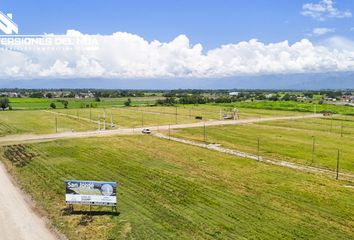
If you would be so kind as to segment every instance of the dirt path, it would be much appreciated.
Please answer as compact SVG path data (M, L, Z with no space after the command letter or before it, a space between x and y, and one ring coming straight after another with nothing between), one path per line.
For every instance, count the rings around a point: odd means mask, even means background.
M0 193L0 240L52 240L57 239L55 235L50 232L44 220L37 215L26 201L24 196L20 190L12 183L11 178L6 171L3 165L0 162L0 180L1 184ZM127 128L121 129L102 131L80 132L70 132L54 134L38 135L23 135L0 137L0 145L9 145L30 142L47 141L59 139L74 138L82 138L104 136L123 135L141 133L142 128ZM247 120L225 121L212 121L184 124L168 125L149 127L154 132L161 130L189 128L205 126L233 125L240 124L245 124L268 121L322 117L322 115L307 115L305 116L277 117L251 119ZM218 151L223 151L230 154L239 155L255 159L255 157L245 153L224 149L218 146L210 146L207 147ZM294 168L300 169L300 167L294 167L295 165L291 163L284 162L276 163L271 164L283 165ZM196 145L194 142L192 145ZM317 171L316 169L311 171Z
M141 133L143 128L121 128L121 129L98 131L76 132L69 132L50 134L37 135L33 134L29 135L11 135L3 137L0 137L0 146L10 145L29 142L47 141L59 139L76 138L82 138L104 136L124 135ZM210 121L192 123L169 125L153 126L148 128L153 131L161 131L171 129L171 130L176 129L190 128L206 126L220 126L227 125L248 124L260 122L280 120L304 119L309 118L318 118L324 116L320 114L315 115L295 116L278 117L258 118L254 119L236 120Z
M46 224L44 219L35 214L26 201L24 195L13 183L3 164L0 163L0 180L1 184L0 193L0 240L54 240L58 239L49 229Z
M262 162L269 164L285 167L302 171L323 174L329 176L333 178L336 176L336 172L334 171L317 167L309 166L304 165L291 162L266 158L252 154L222 147L217 144L206 144L189 140L173 137L168 136L158 133L153 136L164 139L168 139L174 141L186 144L205 148L228 154L246 158ZM354 175L346 173L339 173L339 178L342 180L354 181Z

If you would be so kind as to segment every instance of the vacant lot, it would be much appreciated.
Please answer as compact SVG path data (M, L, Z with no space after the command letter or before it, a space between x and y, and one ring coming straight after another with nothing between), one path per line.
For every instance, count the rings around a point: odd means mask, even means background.
M331 112L337 114L354 115L354 107L352 106L339 105L329 104L324 104L310 103L291 101L256 101L254 102L240 102L236 103L238 107L243 108L262 109L287 111L308 112L313 112L316 107L317 112ZM225 106L232 106L235 104L216 104L220 106L222 105Z
M97 121L99 120L101 124L100 128L103 129L103 122L106 121L106 129L110 129L111 122L117 128L148 127L162 125L188 123L203 121L223 119L224 108L213 106L197 106L191 105L189 106L167 107L112 107L90 108L80 108L35 110L5 111L0 111L0 136L15 134L25 134L32 133L37 134L74 131L85 131L98 129ZM265 117L282 116L300 115L300 113L295 112L266 110L244 109L239 109L239 119L261 118ZM196 120L195 116L201 116L203 120Z
M57 129L56 124L55 115L50 113L37 110L38 111L0 111L0 136L15 134L25 134L34 133L39 134L60 132L75 131L84 131L97 129L96 124L85 121L78 121L72 118L67 117L63 116L57 116Z
M224 126L208 127L205 132L204 128L182 129L171 133L173 136L190 139L197 141L204 141L204 132L208 143L218 143L225 147L239 150L255 154L258 154L258 138L260 143L260 155L274 159L285 160L310 165L327 168L333 170L336 168L337 153L340 149L340 167L341 171L354 172L354 159L353 161L354 150L352 146L354 135L354 117L347 116L345 117L337 116L328 118L314 119L305 119L282 121L273 121L247 125Z
M199 239L354 239L353 189L343 186L349 184L319 176L268 165L199 148L154 138L149 136L119 137L80 139L15 146L9 148L1 148L0 157L23 188L33 196L39 207L46 210L52 223L71 239ZM64 210L65 179L108 180L118 181L118 202L119 216L95 215L91 218L81 214L66 215ZM88 207L77 208L87 210Z

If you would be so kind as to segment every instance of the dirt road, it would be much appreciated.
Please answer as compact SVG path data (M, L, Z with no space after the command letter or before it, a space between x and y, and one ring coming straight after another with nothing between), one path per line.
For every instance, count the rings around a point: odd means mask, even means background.
M38 216L29 206L20 190L12 183L11 178L8 174L4 166L0 163L0 180L1 184L0 193L0 240L54 240L58 239L49 229L46 225L45 220Z
M21 192L12 182L10 177L1 163L0 166L0 180L1 184L0 193L0 240L52 240L57 239L55 235L51 233L46 225L44 220L35 214ZM122 129L103 131L79 132L70 132L54 134L38 135L23 135L0 137L0 145L8 145L20 143L46 141L69 138L83 138L101 136L126 135L129 134L141 133L142 128L125 128L127 129ZM268 121L298 119L307 118L322 117L322 115L308 115L304 116L278 117L231 121L210 121L186 124L168 125L149 127L152 131L174 129L189 128L205 126L232 125L241 124L245 124Z
M0 137L0 146L10 145L29 142L47 141L59 139L76 138L83 138L100 136L104 136L125 135L132 134L141 133L143 128L123 128L119 129L102 131L72 132L68 132L51 134L35 135L36 134L28 135L11 135L3 137ZM290 120L299 119L314 118L323 117L322 113L315 115L296 116L276 117L272 117L251 119L239 120L208 121L202 122L181 124L169 125L165 125L149 127L148 128L153 131L160 131L171 129L171 130L176 129L190 128L206 126L218 126L227 125L248 124L260 122L280 120Z

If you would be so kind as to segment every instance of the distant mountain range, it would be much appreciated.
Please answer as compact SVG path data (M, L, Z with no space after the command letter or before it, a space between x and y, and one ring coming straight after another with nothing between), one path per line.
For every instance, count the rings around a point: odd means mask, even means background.
M0 88L63 88L89 88L112 89L201 89L270 89L309 90L332 89L354 89L354 72L346 72L342 73L324 73L302 74L265 75L261 76L244 76L221 78L207 78L203 79L181 78L155 79L43 79L21 80L0 80Z

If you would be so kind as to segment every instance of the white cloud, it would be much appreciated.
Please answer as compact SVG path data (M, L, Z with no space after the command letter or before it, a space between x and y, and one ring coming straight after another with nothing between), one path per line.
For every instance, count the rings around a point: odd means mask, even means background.
M328 48L334 49L342 51L354 52L354 41L352 41L346 38L338 36L334 36L330 38L329 38L324 41L323 41L322 45L327 47Z
M335 8L335 2L332 0L321 0L320 2L316 3L307 3L302 6L302 10L301 14L305 16L308 16L320 21L323 21L328 18L345 18L352 17L352 14L350 10L346 10L342 11Z
M323 35L328 33L332 33L336 31L335 30L330 28L314 28L312 32L313 34L318 36Z
M84 35L76 31L70 30L64 37L78 37L98 43L98 48L94 50L83 48L76 44L72 50L53 50L31 49L24 51L0 51L0 79L63 78L157 78L190 77L194 78L211 77L219 77L245 75L278 74L338 71L354 71L354 43L343 38L333 38L320 45L315 45L308 40L304 39L291 45L287 41L276 43L265 44L255 39L233 44L229 44L204 52L201 44L191 45L189 39L184 35L180 35L173 40L165 43L157 41L148 42L141 37L133 34L120 32L105 36L99 35Z

